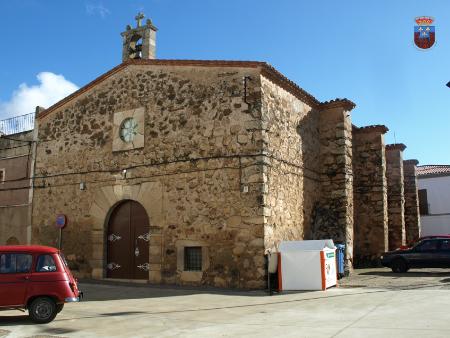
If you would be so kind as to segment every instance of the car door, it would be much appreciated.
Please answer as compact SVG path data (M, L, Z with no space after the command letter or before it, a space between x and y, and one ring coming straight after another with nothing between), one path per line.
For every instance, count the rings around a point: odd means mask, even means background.
M4 307L13 306L22 306L25 302L25 297L27 290L31 271L32 259L32 255L27 253L0 253L0 306Z
M44 253L36 255L36 261L30 280L30 286L29 295L32 296L38 294L57 295L59 290L58 286L60 282L67 280L65 272L63 267L56 264L56 260L57 256L53 253Z
M439 240L435 239L428 239L430 240L425 240L415 247L413 256L414 264L411 265L418 268L430 268L439 267L438 253L439 244Z
M439 258L438 256L439 262L439 267L442 268L450 268L450 239L441 239L440 241L439 254Z

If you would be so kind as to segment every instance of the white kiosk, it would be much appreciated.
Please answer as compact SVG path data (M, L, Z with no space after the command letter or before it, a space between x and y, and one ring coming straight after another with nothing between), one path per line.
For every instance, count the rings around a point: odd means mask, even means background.
M279 248L278 274L279 290L324 290L337 284L336 251L333 241L331 239L327 240L284 241L280 243Z

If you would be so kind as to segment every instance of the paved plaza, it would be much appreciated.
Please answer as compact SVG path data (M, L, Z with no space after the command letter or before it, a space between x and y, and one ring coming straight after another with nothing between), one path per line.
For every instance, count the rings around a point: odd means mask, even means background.
M52 323L45 325L34 325L23 312L13 311L2 312L0 318L0 337L36 337L40 336L75 337L230 337L252 336L263 337L418 337L450 337L450 329L448 325L448 310L450 306L450 272L443 270L412 271L403 275L394 274L386 269L358 270L351 278L344 279L339 287L322 292L293 292L270 296L261 291L241 292L212 289L161 288L144 285L131 286L108 283L81 283L86 295L85 301L77 304L68 304Z

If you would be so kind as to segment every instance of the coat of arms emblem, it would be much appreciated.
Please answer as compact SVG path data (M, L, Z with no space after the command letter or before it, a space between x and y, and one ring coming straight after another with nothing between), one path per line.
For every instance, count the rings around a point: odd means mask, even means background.
M414 26L414 42L417 47L424 50L431 48L435 43L435 26L431 26L435 18L422 16L415 18L416 26Z

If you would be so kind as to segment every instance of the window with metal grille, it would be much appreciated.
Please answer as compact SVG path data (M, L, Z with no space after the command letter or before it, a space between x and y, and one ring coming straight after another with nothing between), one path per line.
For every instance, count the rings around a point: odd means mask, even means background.
M184 250L184 271L201 271L202 269L202 248L200 247L185 247Z

